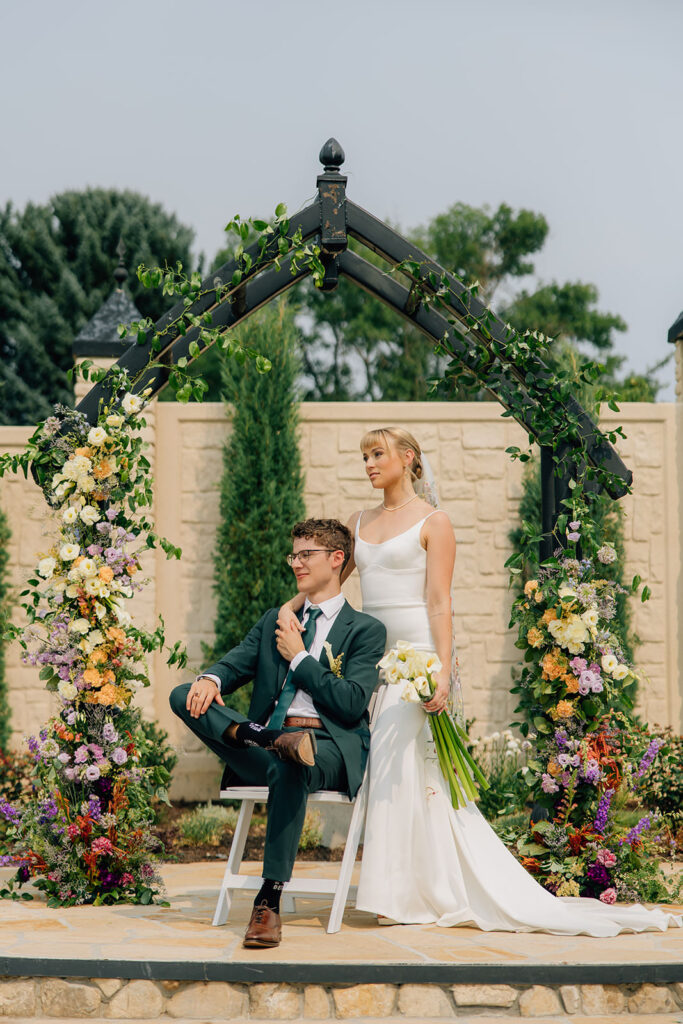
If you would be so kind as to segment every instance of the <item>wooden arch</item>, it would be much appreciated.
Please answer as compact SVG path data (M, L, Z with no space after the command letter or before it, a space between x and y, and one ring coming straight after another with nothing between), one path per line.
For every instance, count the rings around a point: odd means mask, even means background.
M472 320L480 321L486 314L485 306L457 279L392 228L345 197L347 178L340 170L345 158L341 145L331 137L319 153L324 172L317 177L317 194L311 204L290 219L289 232L290 249L275 268L270 259L260 259L257 244L248 249L253 268L245 274L237 290L218 304L215 298L215 279L229 283L239 264L229 260L202 283L203 296L186 309L182 303L175 304L155 325L144 344L131 344L116 363L134 376L144 370L136 384L136 392L151 387L154 396L167 385L173 364L183 356L191 364L190 344L195 341L199 347L198 359L206 348L196 327L182 335L170 326L185 312L197 315L211 311L213 327L232 328L310 273L308 266L292 270L292 238L298 230L303 241L318 243L325 268L323 291L335 289L342 275L410 321L434 344L446 341L449 349L466 368L474 352L474 340L492 340L505 346L509 329L496 315L486 317L486 336ZM554 473L552 449L535 431L530 413L538 402L526 391L525 369L493 356L486 375L485 390L505 406L503 385L513 382L518 401L510 413L541 447L542 521L547 540L541 556L549 555L552 542L550 534L566 494L566 480ZM624 495L633 476L596 424L573 397L566 402L567 413L577 417L585 443L589 465L607 469L617 481L608 488L613 499ZM395 268L407 260L419 265L420 287L429 294L442 287L443 312L420 300L416 281L410 288L348 248L348 238L354 238ZM106 377L84 397L77 407L92 422L96 421L101 400L111 397ZM167 330L162 347L155 353L156 367L145 369L150 360L152 336ZM540 359L535 360L535 370L540 374L550 372ZM278 254L266 248L266 257Z

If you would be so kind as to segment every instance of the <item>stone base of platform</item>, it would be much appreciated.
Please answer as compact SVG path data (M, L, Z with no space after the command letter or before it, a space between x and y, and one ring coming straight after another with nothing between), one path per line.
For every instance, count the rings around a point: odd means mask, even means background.
M192 1020L369 1020L429 1020L472 1019L482 1024L487 1017L499 1018L586 1021L628 1020L633 1024L640 1020L683 1021L683 984L600 985L518 986L502 984L456 985L404 984L306 985L266 983L245 983L168 981L39 977L33 978L0 979L0 1018L11 1017L14 1021L43 1019Z

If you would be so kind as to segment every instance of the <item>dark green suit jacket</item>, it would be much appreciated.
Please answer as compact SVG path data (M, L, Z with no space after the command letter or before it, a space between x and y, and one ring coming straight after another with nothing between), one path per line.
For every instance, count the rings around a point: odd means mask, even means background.
M370 735L367 707L378 680L377 664L385 650L386 630L382 623L370 616L357 611L345 601L327 637L334 658L343 653L340 678L330 670L327 655L324 651L319 660L309 657L302 659L293 676L293 683L310 695L318 714L340 751L346 768L350 796L354 796L362 781L369 748ZM217 676L221 682L221 694L230 694L253 679L254 685L248 718L264 725L272 712L284 682L289 666L277 651L275 631L279 609L270 609L249 632L244 641L204 672Z

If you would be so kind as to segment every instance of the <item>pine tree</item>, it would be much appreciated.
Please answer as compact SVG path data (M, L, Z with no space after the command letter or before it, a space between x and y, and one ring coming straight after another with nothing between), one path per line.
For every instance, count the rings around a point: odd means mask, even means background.
M7 749L11 733L10 720L10 710L7 685L5 677L5 657L3 637L5 622L9 614L10 600L8 562L9 564L9 543L11 535L6 515L0 507L0 752Z
M298 414L296 382L300 370L299 339L292 314L283 301L253 319L239 331L241 344L266 356L273 363L270 372L261 375L251 359L240 366L231 357L224 358L222 368L223 396L232 414L232 431L224 449L219 526L214 557L214 579L218 600L213 657L220 657L238 643L268 608L279 606L295 592L293 575L285 560L291 545L291 527L304 516L302 468L298 444ZM245 687L230 699L231 705L245 711L250 696Z
M126 246L125 262L129 273L127 285L140 312L157 320L168 303L159 292L142 288L134 274L139 263L158 264L181 262L189 270L193 269L190 248L194 233L159 205L134 192L90 189L80 192L66 192L56 196L43 206L29 205L20 213L8 205L0 211L0 424L34 423L49 414L55 402L71 403L72 389L66 375L72 364L72 343L75 335L107 298L113 287L112 273L118 262L116 248L120 237Z

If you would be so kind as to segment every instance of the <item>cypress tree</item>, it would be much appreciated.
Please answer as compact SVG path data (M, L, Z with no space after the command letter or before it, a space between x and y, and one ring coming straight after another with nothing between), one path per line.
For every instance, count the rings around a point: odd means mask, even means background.
M5 646L3 640L3 635L6 622L9 616L10 598L8 562L9 564L9 543L11 535L6 515L0 507L0 751L7 750L11 733L10 720L10 710L7 683L5 677Z
M299 340L292 313L282 301L249 321L240 331L240 343L270 359L273 368L268 373L259 373L252 359L240 365L233 357L224 356L221 368L224 399L232 416L232 430L224 449L219 526L214 557L214 580L218 599L213 656L218 658L239 643L268 608L279 606L295 592L293 575L285 559L291 548L291 527L304 516L303 479L298 441L298 412L297 379L300 371ZM248 705L249 694L245 687L230 698L231 705L243 711Z

